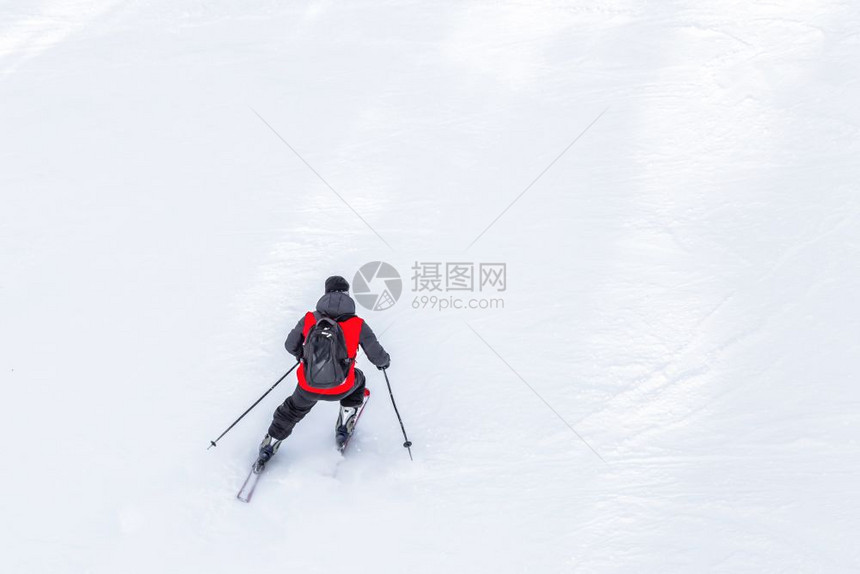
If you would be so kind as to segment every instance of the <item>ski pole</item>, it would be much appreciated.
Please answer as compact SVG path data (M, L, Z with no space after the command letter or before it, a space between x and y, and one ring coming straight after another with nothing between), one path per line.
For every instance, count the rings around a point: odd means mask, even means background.
M283 376L279 379L256 401L240 416L217 438L213 441L210 441L210 444L207 450L212 447L217 445L216 443L253 409L258 404L279 384L298 366L299 362L298 360Z
M409 451L410 460L414 460L412 456L411 450L412 442L408 438L404 427L403 422L396 405L389 380L387 376L387 369L382 369L385 378L392 404L399 422L405 441L403 445Z

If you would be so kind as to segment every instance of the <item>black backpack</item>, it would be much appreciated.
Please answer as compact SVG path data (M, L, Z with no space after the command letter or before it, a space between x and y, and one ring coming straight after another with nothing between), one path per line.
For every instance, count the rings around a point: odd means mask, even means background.
M344 333L339 324L331 318L323 316L319 318L311 328L303 344L302 359L305 378L309 386L321 389L333 388L343 383L347 376L352 359L348 356Z

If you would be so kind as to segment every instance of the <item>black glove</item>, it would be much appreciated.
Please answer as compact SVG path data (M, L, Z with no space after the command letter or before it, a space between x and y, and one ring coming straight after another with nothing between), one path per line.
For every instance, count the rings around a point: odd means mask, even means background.
M378 370L386 370L390 365L390 361L385 364L377 367Z

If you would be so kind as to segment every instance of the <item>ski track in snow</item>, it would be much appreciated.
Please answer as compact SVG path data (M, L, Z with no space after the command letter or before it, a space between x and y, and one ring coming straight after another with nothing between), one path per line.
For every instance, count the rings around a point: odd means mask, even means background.
M4 460L0 568L3 572L331 572L355 561L354 572L848 572L858 570L857 426L860 307L857 78L859 9L841 1L653 5L634 1L503 3L327 3L157 1L122 4L80 0L72 3L24 2L0 6L0 371ZM364 314L393 358L391 380L416 456L410 463L381 375L361 357L374 396L345 458L333 448L334 404L317 404L269 465L249 505L234 500L276 406L294 387L292 375L211 451L205 445L292 365L281 341L319 296L328 274L352 276L363 262L388 260L404 275L405 293L393 310ZM510 278L503 311L442 313L411 309L410 270L415 261L506 261ZM608 111L470 249L465 248L603 109ZM280 140L279 135L383 237L389 248Z

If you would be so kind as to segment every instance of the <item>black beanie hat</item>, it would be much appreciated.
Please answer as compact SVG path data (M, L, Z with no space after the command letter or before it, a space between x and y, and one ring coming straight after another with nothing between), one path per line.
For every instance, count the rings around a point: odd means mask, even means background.
M332 276L327 278L325 282L325 293L334 292L348 292L349 288L349 284L346 279L340 276Z

